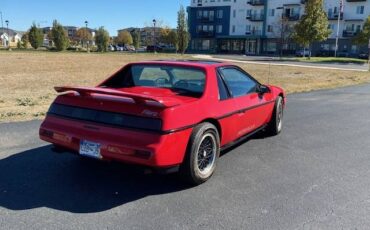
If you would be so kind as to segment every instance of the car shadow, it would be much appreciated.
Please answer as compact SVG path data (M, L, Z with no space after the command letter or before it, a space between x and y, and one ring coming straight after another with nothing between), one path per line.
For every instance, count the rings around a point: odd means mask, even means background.
M45 207L75 213L91 213L105 211L124 204L130 202L152 195L171 193L190 188L187 184L172 175L146 174L144 168L130 165L115 163L106 163L99 161L87 159L83 159L78 156L70 154L56 154L51 151L51 146L45 146L21 152L0 160L0 206L12 210L24 210Z

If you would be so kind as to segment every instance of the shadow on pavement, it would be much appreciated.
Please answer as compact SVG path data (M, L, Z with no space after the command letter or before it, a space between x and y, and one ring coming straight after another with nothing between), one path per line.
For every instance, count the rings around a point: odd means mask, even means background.
M90 213L103 211L152 195L170 193L190 188L184 182L176 178L172 175L145 174L143 168L134 166L116 163L105 163L98 161L87 159L82 159L78 156L67 154L56 154L51 151L51 146L47 146L29 150L15 154L7 158L0 160L0 206L12 210L26 210L41 207L45 207L75 213Z

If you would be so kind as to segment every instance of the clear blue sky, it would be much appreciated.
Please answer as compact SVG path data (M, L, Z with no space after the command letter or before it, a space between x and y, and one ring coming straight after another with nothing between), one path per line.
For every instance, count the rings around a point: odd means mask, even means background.
M111 35L116 35L118 29L129 27L140 27L150 25L154 18L160 21L164 24L172 27L176 27L177 12L181 4L186 7L190 4L190 0L107 0L103 1L95 0L84 1L74 0L36 0L32 1L26 0L0 0L0 10L3 14L4 28L5 26L5 20L10 20L9 27L16 30L26 31L31 25L34 22L42 27L51 26L53 20L56 19L64 25L75 26L85 26L83 21L88 20L90 28L96 28L100 26L104 26L109 31Z

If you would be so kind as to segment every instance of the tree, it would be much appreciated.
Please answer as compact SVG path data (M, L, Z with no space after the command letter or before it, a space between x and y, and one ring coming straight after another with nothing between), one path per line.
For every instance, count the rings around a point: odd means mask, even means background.
M327 15L323 7L323 0L307 0L305 7L305 13L295 27L293 37L296 42L306 47L309 47L310 51L312 42L319 42L323 41L327 39L331 33L331 29L328 29L328 24L329 26Z
M31 45L34 49L38 49L43 43L43 34L42 30L37 27L35 23L34 22L29 30L28 35L28 39Z
M190 40L190 36L188 30L187 19L185 10L183 6L181 6L179 12L178 10L178 15L177 24L178 22L177 29L178 49L181 54L184 54L188 46L189 40Z
M137 49L140 47L141 43L141 36L139 31L138 30L134 30L131 34L133 40L133 44L136 50Z
M170 35L171 29L168 27L162 27L164 28L160 28L159 35L159 40L161 43L170 44L169 37L169 33Z
M28 33L24 33L26 34L23 34L21 40L21 44L22 48L27 48L28 46L29 39L28 38Z
M368 44L370 37L370 17L369 15L364 24L363 29L360 33L358 33L354 39L354 42L357 44L363 45Z
M54 20L53 25L53 27L51 31L51 36L57 51L62 51L66 49L68 47L69 43L69 39L66 32L61 24L56 21L58 20Z
M100 27L97 31L95 35L95 42L98 48L98 51L101 52L106 52L107 50L108 44L110 39L108 31L103 28L105 27Z
M130 45L133 44L133 39L131 35L128 31L125 30L120 32L119 33L116 39L116 43L125 44L126 46L126 44Z
M283 15L282 16L277 22L273 24L273 29L272 33L277 37L279 38L280 48L280 57L284 56L283 55L283 51L285 46L290 43L294 29L294 22L290 22L288 18Z
M81 28L77 30L76 34L78 38L80 43L83 44L84 42L87 47L87 42L92 40L92 35L88 29L84 28Z
M169 32L168 38L169 44L173 45L173 47L175 47L177 52L178 48L179 50L178 36L177 32L175 30L171 30L170 34Z

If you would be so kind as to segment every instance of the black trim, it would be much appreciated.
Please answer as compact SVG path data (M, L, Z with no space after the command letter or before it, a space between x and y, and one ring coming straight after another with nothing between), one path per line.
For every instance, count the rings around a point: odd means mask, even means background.
M258 108L258 107L273 103L275 103L275 101L270 101L266 102L256 105L246 108L239 110L223 115L219 117L217 117L214 119L220 120L238 113L242 113L252 109Z
M107 127L113 128L126 129L137 131L143 131L155 133L162 135L165 135L177 132L182 131L195 127L198 123L185 126L173 129L167 130L154 130L139 128L126 127L122 127L104 123L99 123L82 119L73 118L62 116L55 114L51 113L47 113L47 115L50 115L70 120L75 120L82 121L86 123L91 124L103 125ZM220 120L231 116L235 114L245 112L252 109L272 103L275 103L275 101L271 101L263 103L253 106L243 109L232 112L215 118L216 120ZM91 127L87 127L85 128L89 128Z
M114 126L126 128L141 129L155 131L161 131L162 127L162 120L158 118L152 118L134 115L95 109L63 104L53 103L50 107L48 113L49 114L72 119L92 122L94 123Z
M266 125L264 125L259 128L239 138L223 146L222 146L220 150L223 151L243 141L244 141L253 135L261 131L268 126Z

